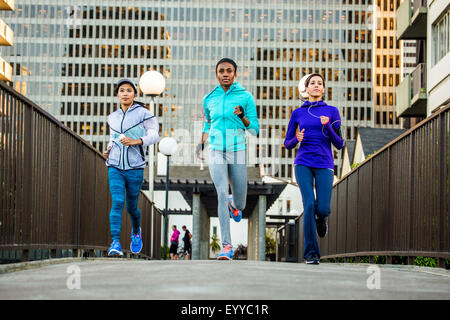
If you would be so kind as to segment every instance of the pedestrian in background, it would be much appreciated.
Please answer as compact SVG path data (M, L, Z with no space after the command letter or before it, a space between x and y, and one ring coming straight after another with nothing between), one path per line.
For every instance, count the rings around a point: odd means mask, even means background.
M185 260L190 260L191 250L192 250L191 241L192 235L185 225L182 228L185 233L183 237L184 246L184 250Z
M169 249L171 260L178 260L179 258L178 252L179 238L180 232L177 228L176 225L172 225L172 228L173 232L170 240L171 242L170 251Z

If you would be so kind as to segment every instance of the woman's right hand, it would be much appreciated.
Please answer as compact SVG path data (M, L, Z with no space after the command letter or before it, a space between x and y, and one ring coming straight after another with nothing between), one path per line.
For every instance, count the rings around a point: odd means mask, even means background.
M303 129L299 132L298 132L296 136L298 141L301 142L302 142L302 141L304 137L304 133L305 129Z
M104 157L107 159L108 159L110 151L111 148L109 148L103 152Z
M201 156L203 151L205 147L205 144L202 142L200 142L196 147L195 154L197 158L201 160L206 160Z

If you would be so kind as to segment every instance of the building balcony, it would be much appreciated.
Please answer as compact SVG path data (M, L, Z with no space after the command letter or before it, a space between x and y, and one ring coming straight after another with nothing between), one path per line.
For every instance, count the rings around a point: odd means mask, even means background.
M14 10L14 0L0 0L0 10Z
M396 89L396 95L397 99L396 108L397 116L402 117L425 117L427 112L427 102L426 79L426 63L422 63L417 65L413 72L402 81Z
M10 27L2 20L0 18L0 45L7 46L13 46L14 33Z
M0 80L9 81L11 82L12 80L12 75L13 71L11 65L5 61L5 60L0 57Z
M404 0L398 8L396 16L397 26L396 36L398 40L403 40L426 39L427 29L427 7L426 0Z

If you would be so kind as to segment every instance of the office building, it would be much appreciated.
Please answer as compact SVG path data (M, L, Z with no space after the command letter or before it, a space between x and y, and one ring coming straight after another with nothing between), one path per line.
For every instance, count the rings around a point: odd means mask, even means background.
M416 65L414 69L400 84L397 88L397 113L403 117L416 117L420 120L430 115L450 102L450 0L431 1L421 0L403 0L397 12L397 37L401 40L414 40L416 44Z
M11 28L0 18L0 46L13 46L14 38L14 34ZM11 82L12 80L12 67L7 61L3 59L0 50L0 80ZM10 11L14 10L14 0L0 0L0 9L1 11L5 10Z
M263 166L266 174L287 179L292 179L295 150L286 150L282 145L291 112L301 104L297 88L299 80L308 73L317 72L324 75L327 87L325 98L328 103L337 106L341 114L344 139L355 139L357 126L372 126L374 119L372 81L373 30L370 21L374 5L371 0L284 0L220 1L112 1L96 0L90 1L16 0L16 11L2 15L16 33L17 44L12 49L4 50L4 54L14 65L13 81L15 88L46 109L98 149L103 151L108 140L107 115L117 107L117 99L113 94L114 82L123 77L133 78L137 83L141 74L150 69L160 71L166 78L166 89L161 97L156 97L156 113L160 122L162 136L174 136L180 141L180 150L173 161L185 165L200 165L193 152L199 140L203 124L202 97L217 85L214 66L221 57L232 57L238 64L238 81L255 96L261 132L258 137L249 137L248 166ZM340 167L340 153L335 150L335 168ZM150 98L140 96L139 100L149 103Z
M400 83L402 67L402 47L400 42L396 39L395 32L395 23L396 11L399 4L399 0L376 0L376 20L374 26L375 30L374 53L375 51L374 72L374 89L375 93L374 100L374 127L379 128L400 128L402 122L395 112L395 88Z

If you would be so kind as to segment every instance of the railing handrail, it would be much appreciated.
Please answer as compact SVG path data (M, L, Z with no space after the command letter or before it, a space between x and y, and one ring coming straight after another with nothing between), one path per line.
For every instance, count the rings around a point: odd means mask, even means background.
M20 94L13 88L7 85L2 81L0 81L0 89L4 90L18 99L23 101L25 105L30 107L44 116L53 123L66 132L74 137L90 149L95 152L106 160L102 153L96 149L84 139L65 125L60 121L53 115L22 94Z
M429 117L423 120L402 134L374 153L361 162L357 166L334 183L334 187L335 186L342 182L346 178L355 172L360 167L379 155L384 151L400 141L401 140L408 136L414 131L421 127L426 123L431 121L447 110L450 109L450 105L447 105L434 113Z

